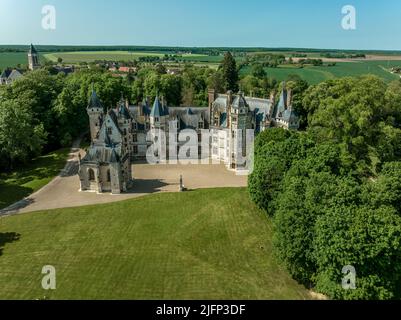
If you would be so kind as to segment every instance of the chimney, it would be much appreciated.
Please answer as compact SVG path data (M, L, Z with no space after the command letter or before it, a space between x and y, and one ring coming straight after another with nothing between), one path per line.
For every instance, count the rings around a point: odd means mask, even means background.
M212 108L213 104L217 97L215 89L209 89L208 92L208 97L209 115L209 123L213 124L213 112Z
M287 108L291 106L292 104L292 91L293 90L289 89L287 91Z
M270 116L270 120L273 116L273 114L276 104L276 94L275 90L272 90L270 94L270 104L271 106L269 112L270 110L269 118Z
M227 92L227 104L230 108L231 110L231 105L233 101L232 98L233 98L233 94L231 90L230 90L228 91Z
M208 92L208 98L209 108L211 108L211 106L216 99L216 93L214 89L209 89Z
M231 127L231 113L233 98L233 94L231 90L230 89L227 93L227 127Z

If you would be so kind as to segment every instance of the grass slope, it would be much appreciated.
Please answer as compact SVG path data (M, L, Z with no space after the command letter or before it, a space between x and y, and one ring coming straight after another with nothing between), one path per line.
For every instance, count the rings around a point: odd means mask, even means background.
M0 218L0 299L33 299L45 296L52 299L310 299L309 292L292 280L276 261L272 254L271 225L266 215L256 209L249 199L245 189L228 188L203 190L184 193L158 194L132 200L104 205L58 210ZM41 289L42 267L49 264L57 269L57 290L48 292Z
M62 149L37 158L33 160L26 165L15 170L9 173L0 172L0 209L8 206L35 192L50 182L54 177L58 175L65 165L70 149Z

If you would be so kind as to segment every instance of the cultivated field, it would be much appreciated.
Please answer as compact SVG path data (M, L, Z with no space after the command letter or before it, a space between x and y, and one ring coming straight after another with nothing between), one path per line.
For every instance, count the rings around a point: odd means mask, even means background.
M98 51L94 52L88 51L84 51L82 52L71 52L51 53L45 54L45 57L50 60L56 62L59 57L62 58L64 63L72 63L87 62L87 63L96 61L97 60L120 61L131 61L139 58L140 57L162 57L165 53L147 52L139 52L117 51Z
M269 219L252 204L245 189L238 188L200 190L184 193L173 193L157 194L127 201L101 205L24 214L0 219L0 299L35 299L44 297L52 299L311 299L309 292L293 280L274 258L271 240L272 228ZM41 288L42 268L45 264L56 267L57 289L53 291L46 291Z
M396 66L401 67L401 61L393 60L384 61L376 60L370 60L366 61L342 62L337 62L335 66L306 66L302 68L287 66L281 66L277 68L267 68L265 69L268 76L274 78L279 81L284 81L291 75L297 75L311 84L316 84L326 80L331 79L349 76L359 76L365 74L373 74L378 76L387 81L391 81L400 79L400 76L390 72L391 68ZM250 68L246 67L241 70L242 75L250 74Z
M21 52L0 52L0 70L2 70L8 67L12 68L17 66L19 63L23 69L26 67L28 63L27 53ZM41 53L40 58L43 59L43 55Z
M390 55L380 54L368 54L365 59L332 59L322 58L325 62L325 66L313 67L315 66L306 66L302 68L285 65L277 68L266 68L267 75L279 81L285 80L291 75L297 75L311 84L316 84L329 79L347 76L357 76L370 73L378 76L388 81L399 79L399 75L391 74L391 67L401 67L401 56L396 54ZM65 64L77 64L81 62L93 62L97 60L120 61L131 61L143 57L161 57L166 54L174 54L174 52L140 51L81 51L77 52L65 52L41 53L42 59L46 59L56 62L60 56ZM203 54L178 54L179 58L184 61L192 62L198 66L206 66L212 68L217 69L223 58L221 55L211 56ZM24 68L27 63L26 53L0 53L0 69L7 67L14 67L20 63ZM311 53L306 53L309 58L321 58L320 53L313 52ZM240 70L242 75L247 75L250 71L250 67L246 67ZM295 52L282 52L287 57L291 56ZM336 66L326 66L330 62L336 62ZM278 54L282 53L278 51L271 52L269 53ZM240 62L243 58L239 57L236 61ZM296 61L301 58L293 58Z

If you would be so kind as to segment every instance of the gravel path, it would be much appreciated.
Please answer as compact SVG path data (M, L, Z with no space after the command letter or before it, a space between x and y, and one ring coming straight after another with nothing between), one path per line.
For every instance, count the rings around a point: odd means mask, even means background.
M78 163L78 155L84 156L84 151L79 148L80 140L77 140L72 147L68 162L60 174L47 185L35 193L5 209L0 211L0 216L2 216L44 210L97 204L113 202L134 198L158 192L179 192L179 185L180 175L182 175L184 184L187 189L211 188L224 187L244 187L247 183L247 177L243 176L238 176L234 173L227 170L224 165L159 165L137 164L133 164L134 184L134 188L129 192L121 195L101 194L90 192L79 192Z

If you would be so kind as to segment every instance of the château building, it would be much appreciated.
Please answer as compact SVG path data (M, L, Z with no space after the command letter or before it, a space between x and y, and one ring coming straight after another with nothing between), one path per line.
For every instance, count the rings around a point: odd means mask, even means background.
M185 144L188 148L188 141L180 142L179 135L183 130L190 129L195 131L199 138L194 147L198 152L191 155L194 159L200 159L203 154L202 148L208 148L209 157L215 161L224 162L229 170L244 170L247 164L243 159L249 146L246 137L247 130L255 135L271 127L280 127L290 130L299 130L299 118L292 108L292 93L284 87L276 104L274 93L269 99L262 99L244 96L241 92L234 94L230 91L226 94L216 94L213 90L209 90L209 106L204 108L196 107L169 107L163 98L156 97L151 107L149 99L135 106L130 106L127 100L121 99L116 106L106 112L94 89L89 100L87 111L89 116L91 137L92 142L86 155L80 162L79 173L82 191L110 192L116 194L127 191L132 184L132 162L145 159L150 146L155 143L157 133L160 129L166 134L164 143L161 144L165 150L159 150L169 158L169 142L172 138L177 142L178 148ZM210 130L210 138L207 144L197 144L201 139L203 130Z

